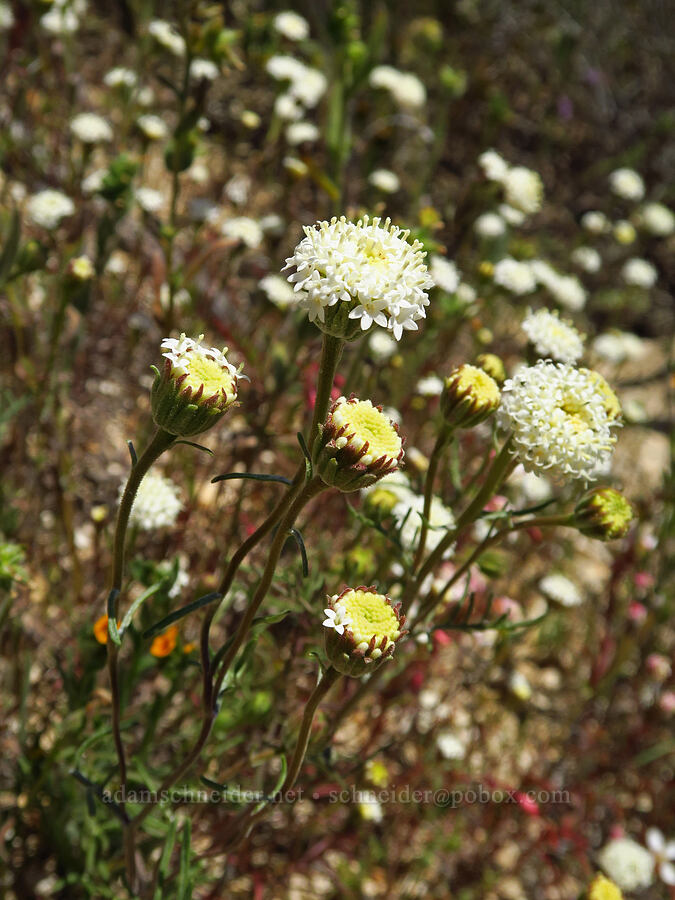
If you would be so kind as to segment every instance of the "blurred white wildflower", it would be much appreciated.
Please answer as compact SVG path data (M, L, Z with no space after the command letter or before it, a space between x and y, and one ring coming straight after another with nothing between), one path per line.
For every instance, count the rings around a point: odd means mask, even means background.
M284 310L293 305L298 301L293 288L283 276L275 274L269 274L260 279L259 286L264 292L272 303L280 309Z
M519 464L514 470L509 479L509 486L515 488L517 495L515 503L516 507L522 507L542 503L551 498L552 490L550 482L543 476L534 472L526 472L523 466Z
M152 213L156 213L163 207L164 199L160 191L147 187L138 187L135 192L135 198L139 205L145 212Z
M283 157L282 164L287 171L298 178L304 177L309 171L306 163L296 157L290 156L291 155Z
M489 180L500 181L505 177L509 167L507 162L495 150L491 149L484 152L479 156L478 161L485 175Z
M538 587L544 595L550 599L566 607L573 607L582 604L582 597L576 585L569 579L560 573L551 573L540 580Z
M160 116L151 114L143 114L137 120L137 125L145 137L149 140L161 140L167 137L168 129L166 124Z
M460 274L454 262L442 256L434 255L431 259L429 270L435 286L450 294L454 293L458 288L460 280Z
M237 173L230 178L224 188L226 196L236 205L242 205L246 203L248 199L252 183L250 177L243 173Z
M309 35L309 25L306 19L299 14L293 11L282 11L275 16L274 21L274 27L277 32L290 40L295 41L305 40Z
M592 345L594 352L603 359L614 364L619 364L627 360L636 360L644 356L646 349L644 341L636 335L617 330L597 336Z
M190 581L189 573L187 569L188 560L184 554L180 554L178 558L178 563L175 578L167 593L169 598L174 599L181 596L184 589L189 585ZM160 574L167 576L171 574L173 570L173 564L165 562L158 567Z
M424 498L411 492L407 495L402 497L393 509L392 513L400 530L399 538L404 549L410 551L416 547L420 532L424 507ZM455 522L453 514L437 496L433 496L429 516L429 529L426 542L427 551L432 551L444 537L447 530L454 528ZM385 487L382 480L378 485Z
M73 201L60 191L52 189L45 189L32 196L27 203L27 210L28 218L35 224L50 230L56 228L62 219L71 215L75 212L75 205Z
M601 267L602 261L600 254L594 248L586 246L579 246L572 251L571 256L572 262L585 272L590 273L597 273Z
M133 503L129 520L130 525L138 527L142 530L150 530L166 527L173 525L183 506L179 496L179 488L173 481L157 473L151 472L145 476L141 483ZM120 498L125 486L121 484L120 491Z
M139 89L136 95L136 99L139 105L147 108L155 103L155 94L152 88L146 85Z
M567 364L541 360L534 366L522 368L503 385L501 404L497 414L500 427L512 435L512 450L527 471L550 471L552 475L593 480L597 474L598 467L609 462L616 439L610 428L618 425L617 414L611 415L608 407L618 401L596 373Z
M458 285L456 292L456 297L463 303L468 305L472 303L476 300L477 294L476 290L469 284L463 282Z
M653 265L646 260L634 257L625 262L621 270L621 275L623 279L627 284L644 288L651 288L655 283L657 279L657 271Z
M599 211L588 211L581 217L581 224L584 229L590 233L595 235L606 233L610 228L610 223L606 215Z
M135 86L137 82L137 74L132 70L125 67L115 67L106 73L103 80L106 86L111 87L125 87L130 88Z
M634 201L639 201L644 197L645 189L644 183L642 178L634 169L623 167L612 172L609 177L610 187L613 193L623 199Z
M518 670L514 670L510 675L508 681L508 687L515 697L523 702L527 702L532 697L532 689L528 680L524 674Z
M301 119L303 114L303 108L289 93L279 94L275 101L274 108L275 114L284 121L297 121Z
M466 755L466 744L455 733L446 731L438 734L436 740L437 747L443 758L451 760L462 760Z
M524 223L526 219L525 213L520 210L513 207L508 204L504 203L499 205L498 210L499 215L510 225L514 226L518 226Z
M529 310L522 324L522 328L528 337L534 348L540 356L564 362L575 362L583 355L584 345L583 338L570 322L560 319L557 311L551 311L543 308L535 312Z
M159 289L159 300L161 308L165 310L169 309L171 305L171 300L173 300L173 309L179 309L184 308L190 304L192 298L188 290L184 288L180 288L174 291L172 299L169 283L164 282Z
M428 304L427 290L434 285L425 265L423 246L418 240L408 244L409 231L403 231L386 219L364 217L355 224L342 217L304 227L305 236L288 259L284 268L295 267L296 271L287 278L294 285L311 320L324 323L327 309L343 302L350 304L349 319L360 319L362 331L374 324L390 329L398 341L404 330L418 330L417 321L425 316L425 308Z
M260 226L264 232L279 236L283 233L284 227L284 222L281 216L276 213L268 213L262 217L259 221Z
M306 142L313 142L319 139L320 133L316 125L306 121L298 121L287 126L285 133L288 143L294 146Z
M90 258L86 255L82 255L77 257L72 258L69 263L67 269L68 274L77 281L85 282L91 280L95 274L95 268Z
M246 128L255 129L261 125L262 120L260 115L256 112L252 110L243 110L240 115L240 121Z
M495 283L518 295L522 295L533 291L536 287L536 280L528 263L518 261L510 257L506 257L495 263L493 279Z
M433 374L421 378L418 381L415 388L415 392L419 395L429 397L438 396L442 393L444 384L443 380L439 377Z
M89 195L93 194L100 190L103 184L103 180L108 173L108 168L98 168L87 175L81 182L81 187L84 194Z
M13 13L11 8L8 4L3 2L4 3L0 3L0 31L6 31L13 27L15 21Z
M316 69L309 67L293 57L277 55L270 58L267 63L266 70L275 79L281 81L290 81L288 96L308 108L314 108L327 89L327 80L323 73ZM281 115L280 111L276 108L277 114ZM285 118L292 118L289 116L281 116Z
M654 861L649 851L630 838L624 837L611 840L598 852L598 862L609 877L624 891L633 891L645 888L652 884L654 876Z
M666 841L662 832L656 828L649 828L646 833L646 843L654 858L655 863L660 879L666 884L670 886L675 886L675 866L672 861L675 861L675 840Z
M506 229L505 223L501 216L493 212L487 212L480 215L474 222L474 229L479 236L485 238L495 238L504 234Z
M399 190L400 186L400 181L397 175L393 172L386 169L380 168L372 171L368 177L369 183L376 188L384 193L392 194Z
M180 57L184 56L186 48L184 39L178 32L172 24L162 19L155 19L150 22L148 26L148 33L154 37L158 44L166 49L175 56Z
M376 796L375 792L369 791L360 791L355 793L355 799L357 799L359 812L364 821L378 823L383 820L383 814L381 805Z
M369 76L369 82L372 87L385 89L399 105L405 108L421 108L426 103L426 90L424 85L416 75L403 72L389 65L379 65L372 69Z
M509 205L529 215L537 212L541 208L543 196L543 185L539 174L535 171L522 166L509 168L502 181L506 200Z
M638 236L635 228L631 222L627 220L618 220L612 227L612 232L613 236L617 242L623 245L628 245L634 242Z
M397 349L398 345L394 338L387 333L378 329L371 334L368 341L368 345L370 354L375 362L380 363L384 362L393 356Z
M544 285L556 301L562 306L573 311L578 311L584 307L587 299L587 294L584 288L575 276L562 275L557 272L544 260L532 260L529 265L532 272L538 283Z
M264 238L262 229L257 221L249 217L236 217L226 220L222 227L222 234L227 237L240 241L250 248L254 248L260 246Z
M85 112L77 115L70 121L70 129L77 139L86 144L93 144L111 141L113 138L113 132L109 123L102 117L94 113L89 113Z
M111 274L118 276L125 274L129 267L129 258L127 254L119 250L117 250L112 253L107 262L105 267L105 271Z
M220 73L218 66L210 60L200 58L196 58L191 61L189 74L191 79L195 81L214 81Z
M664 237L672 234L675 230L675 214L667 207L659 203L653 202L644 205L639 212L639 222L650 234L660 237Z
M305 67L303 63L293 57L284 55L274 55L268 59L266 66L266 70L275 80L295 82L301 79L304 73Z
M63 35L72 34L76 32L80 24L80 20L78 15L74 8L63 8L54 3L52 8L40 18L40 25L49 33L55 35Z

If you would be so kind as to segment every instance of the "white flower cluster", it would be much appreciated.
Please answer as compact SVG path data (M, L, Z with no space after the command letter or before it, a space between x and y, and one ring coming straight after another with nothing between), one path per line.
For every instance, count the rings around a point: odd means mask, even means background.
M137 82L137 77L135 72L129 68L121 67L115 67L108 71L104 77L104 84L109 87L118 88L122 87L131 88L135 86Z
M320 135L319 129L313 123L305 121L299 121L291 123L286 129L285 135L288 143L294 146L304 143L317 141Z
M493 279L495 283L518 295L522 295L533 291L538 285L530 265L526 262L518 261L510 257L506 257L495 263Z
M657 271L653 265L646 260L641 258L633 257L625 262L621 271L621 275L626 284L647 289L653 287L657 279L658 275Z
M143 479L134 500L129 520L130 525L134 525L145 531L166 527L173 525L182 508L182 503L179 496L179 488L173 481L157 473L150 472ZM121 485L120 497L124 489Z
M372 87L386 89L398 105L405 108L421 108L426 103L426 90L424 85L418 77L411 73L403 72L389 65L378 65L371 70L369 77L369 82Z
M611 227L610 223L607 217L602 211L592 210L583 214L581 220L581 224L584 229L590 233L597 235L605 233L609 231Z
M277 103L283 102L286 107L286 116L275 104L275 111L283 118L291 119L300 117L302 110L297 110L298 105L310 109L315 107L327 89L327 80L323 73L316 69L308 66L291 56L276 55L270 58L267 63L266 70L275 80L290 82L287 93L278 98ZM287 114L296 108L296 114Z
M214 81L220 73L218 66L210 60L199 58L194 58L191 63L189 72L190 78L194 81Z
M135 198L139 205L144 211L152 214L160 211L164 202L164 198L160 191L147 187L140 186L135 190Z
M480 215L474 223L474 229L479 236L486 239L496 238L502 236L506 230L505 220L499 214L492 212L487 212Z
M281 35L292 41L301 41L306 39L309 35L309 25L306 19L295 11L282 11L276 15L273 22L274 28Z
M62 219L71 215L75 212L75 206L73 201L60 191L52 189L45 189L32 196L27 203L27 213L30 220L35 224L50 230L54 229L58 226Z
M87 5L86 0L54 0L49 10L40 19L41 26L49 33L55 35L62 35L73 34L79 29L80 19L86 11Z
M610 187L615 195L623 199L633 201L639 201L644 197L645 191L645 186L642 178L635 170L625 167L614 171L609 175Z
M221 229L223 235L234 240L240 241L248 247L253 248L259 247L264 238L263 230L259 223L254 219L244 216L231 218L225 221Z
M639 211L638 215L638 219L641 225L651 234L658 237L665 237L675 232L675 214L667 207L659 203L653 202L644 205Z
M578 311L585 306L587 299L587 292L575 276L567 275L562 275L546 262L542 260L532 260L529 265L532 273L537 282L545 287L554 299L562 306L573 311Z
M368 180L371 185L384 193L392 194L399 190L400 186L400 181L397 175L393 172L386 169L380 168L372 171L368 177Z
M619 364L628 360L636 360L644 356L646 349L644 341L634 334L617 330L597 336L592 345L594 352L601 358L613 364Z
M456 292L460 283L460 273L455 263L442 256L434 255L431 260L429 269L431 277L434 282L435 286L448 293L452 294Z
M582 604L582 597L576 585L569 579L560 573L551 573L540 580L538 587L545 596L565 607L574 607Z
M407 243L409 231L402 231L387 219L382 223L379 217L371 219L367 216L354 224L343 217L317 223L315 227L305 226L305 237L296 247L293 256L287 258L285 269L295 267L295 272L288 277L311 321L325 322L326 310L341 302L350 304L349 319L360 319L361 329L366 331L374 324L389 329L398 341L404 330L417 330L417 321L425 316L425 308L429 302L426 292L434 285L424 261L425 253L420 242Z
M152 114L143 114L137 120L137 125L147 140L162 140L167 137L168 129L166 124L160 116Z
M602 263L602 259L598 251L591 247L587 246L579 246L572 251L571 258L572 262L585 272L590 273L595 273L600 270Z
M543 308L535 312L529 310L522 324L523 329L536 351L540 356L567 363L575 362L583 356L584 344L583 338L571 323L560 319L556 311L550 311Z
M490 180L498 182L502 185L508 206L528 215L538 212L541 208L543 197L543 186L541 178L537 172L523 166L510 166L495 150L488 150L481 154L478 161L486 177Z
M113 131L106 119L94 113L80 113L71 120L70 127L71 131L77 139L86 144L93 144L111 141L113 138Z
M611 840L598 854L598 862L610 878L624 891L633 891L645 888L652 884L654 876L654 861L650 852L630 838L623 837Z
M598 374L572 365L540 360L535 366L522 368L503 385L501 404L497 414L500 427L512 435L512 450L528 472L550 471L553 476L593 480L598 470L608 465L616 439L611 429L619 424L612 404L618 404L610 389Z
M15 22L14 16L11 8L8 4L4 3L0 3L0 31L5 31L11 29Z
M184 39L170 22L160 19L155 19L150 22L148 26L148 33L154 37L158 44L177 57L181 57L185 55L186 48Z
M270 273L262 278L259 283L259 287L264 291L270 301L281 310L285 310L296 302L296 296L293 289L286 279L279 275Z

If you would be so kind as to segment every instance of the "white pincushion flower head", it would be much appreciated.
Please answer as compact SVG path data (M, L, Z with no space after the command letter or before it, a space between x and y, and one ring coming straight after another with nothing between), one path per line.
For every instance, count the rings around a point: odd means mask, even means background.
M379 168L372 171L368 177L368 182L374 187L384 193L392 194L399 190L400 186L400 181L397 175L391 171L383 168Z
M541 208L543 197L543 185L539 174L535 171L522 166L510 167L502 180L506 201L509 205L522 212L529 215L538 212Z
M159 19L155 19L150 22L148 26L148 32L154 37L158 44L166 49L175 56L180 57L184 56L186 48L184 39L170 22Z
M582 597L576 585L569 579L561 573L551 573L540 580L539 585L539 589L550 599L566 607L573 607L582 604Z
M611 839L601 850L598 854L598 861L606 873L622 890L633 891L645 888L652 884L654 876L654 861L650 852L633 840L626 837Z
M297 298L292 288L283 276L270 273L262 278L259 283L259 286L264 292L270 301L281 310L285 310L296 303Z
M180 339L166 338L161 343L165 360L162 373L154 366L155 376L151 396L153 419L159 427L176 436L188 436L202 433L214 425L236 402L238 390L238 370L226 359L227 349L220 350L203 346L201 342L204 336L200 335L196 341L181 334Z
M295 11L282 11L275 16L273 24L276 31L283 36L292 41L301 41L306 39L309 35L309 25L306 19Z
M572 251L571 256L573 263L586 272L590 273L594 273L598 272L602 264L602 259L598 251L591 247L585 246L579 246Z
M107 142L113 140L113 131L106 119L94 113L89 113L85 112L77 115L70 121L70 129L77 139L86 144L93 144Z
M518 295L522 295L533 291L537 284L531 268L526 262L518 261L510 257L506 257L495 263L493 277L495 283Z
M595 210L585 212L581 218L581 224L584 229L590 233L598 235L608 232L612 226L607 217L603 212Z
M151 114L143 114L137 120L137 125L144 137L148 140L162 140L168 136L168 129L166 124L162 118L157 115Z
M638 201L644 197L645 191L644 182L642 178L634 169L623 167L612 172L609 177L610 187L613 193L617 196L625 200Z
M427 292L434 284L425 264L425 252L420 241L408 242L409 231L403 231L389 221L366 216L354 224L343 217L304 227L305 236L296 247L293 255L287 259L285 269L295 267L295 272L288 277L298 293L301 305L321 330L336 337L350 340L376 324L391 331L398 341L404 330L418 330L417 320L425 317L425 308L429 302Z
M417 76L411 73L403 72L389 65L380 65L373 68L369 76L369 82L372 87L385 89L402 108L421 108L426 103L426 88Z
M182 508L178 486L168 478L154 472L150 472L142 480L133 503L129 519L130 525L135 525L142 530L150 530L172 526ZM124 485L120 485L120 498L124 489Z
M575 362L583 356L584 346L584 338L569 321L561 320L557 311L550 311L543 308L535 312L529 310L522 324L522 328L537 353L542 357L568 363Z
M643 227L651 234L658 237L665 237L675 232L675 214L667 207L659 203L653 202L644 205L639 212L638 219L639 223Z
M598 373L571 365L541 360L534 366L524 367L512 378L507 380L502 389L501 404L497 414L500 427L510 433L511 451L529 473L545 471L558 478L570 477L589 481L594 479L598 470L609 463L616 439L611 429L618 424L618 400Z
M108 71L104 77L104 84L109 87L116 88L131 88L135 86L137 82L137 74L132 70L125 67L115 67Z
M325 422L320 428L319 436L314 449L313 460L317 472L325 483L345 492L366 488L398 468L404 456L403 441L398 431L398 425L390 420L379 406L374 406L370 400L359 400L353 396L348 399L340 396L332 405Z
M434 255L431 260L430 267L430 273L436 287L450 294L454 294L460 284L460 274L454 262L438 255Z
M483 238L496 238L502 236L506 230L506 225L504 220L499 214L492 212L487 212L480 215L474 223L474 229L479 236Z
M493 149L489 149L481 154L478 159L478 162L483 171L486 178L495 181L502 181L506 175L509 168L508 163Z
M264 239L264 234L260 225L255 219L245 216L231 218L225 221L222 227L222 234L225 236L237 241L241 241L246 246L252 249L260 246Z
M400 614L401 603L394 604L386 595L380 594L375 586L347 588L341 594L330 597L325 613L325 645L327 655L332 665L344 675L358 677L373 669L392 654L396 643L404 633L405 617Z
M50 230L55 229L60 223L62 219L72 215L75 211L75 206L73 201L60 191L52 189L45 189L32 196L27 203L27 210L28 218L35 224Z
M622 278L627 284L647 289L653 287L657 279L658 272L653 265L646 260L635 257L626 261L621 271Z

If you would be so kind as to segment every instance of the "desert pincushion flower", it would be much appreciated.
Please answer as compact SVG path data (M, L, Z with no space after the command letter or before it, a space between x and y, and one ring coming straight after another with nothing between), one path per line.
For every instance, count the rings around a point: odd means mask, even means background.
M522 328L535 350L540 356L567 363L575 362L582 356L584 348L583 336L567 320L561 320L557 312L541 309L535 312L529 311L522 324Z
M605 541L618 539L625 536L634 517L634 512L631 504L620 492L612 488L605 487L592 490L582 497L575 508L575 525L582 533Z
M163 371L153 367L156 375L151 394L153 417L157 425L168 433L179 436L197 435L213 426L236 401L238 388L238 372L226 358L227 348L220 350L201 345L202 335L196 341L183 334L179 339L165 338L161 345L165 359Z
M355 588L347 588L341 594L330 597L323 624L326 629L325 639L326 653L333 667L343 674L358 677L392 654L396 643L404 633L405 616L400 615L400 603L393 604L389 597L378 592L375 586L367 587L362 586Z
M483 421L496 411L500 403L500 393L497 383L483 368L465 364L453 371L445 381L441 401L441 409L445 424L451 428L471 428Z
M498 418L500 426L511 434L511 450L529 473L547 470L554 476L593 480L598 469L608 464L616 439L611 430L613 425L618 425L617 417L612 415L606 392L599 385L599 374L570 365L541 360L535 366L523 368L504 384Z
M425 308L428 304L427 291L434 285L425 263L425 253L419 241L408 242L409 233L386 221L366 216L355 224L342 217L304 227L305 237L296 247L293 255L287 259L285 269L296 268L287 279L294 284L300 304L321 330L336 337L350 340L376 324L391 331L398 341L404 330L418 330L417 321L425 316Z
M361 401L352 396L348 399L342 396L334 402L329 412L325 423L320 427L319 436L314 450L313 461L318 473L326 484L347 492L367 487L397 469L404 455L403 441L398 432L398 426L383 413L381 407L374 406L370 400Z

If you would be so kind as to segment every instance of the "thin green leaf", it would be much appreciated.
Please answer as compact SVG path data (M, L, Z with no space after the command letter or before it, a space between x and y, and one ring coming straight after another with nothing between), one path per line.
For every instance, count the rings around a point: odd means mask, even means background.
M313 476L313 467L312 458L304 437L301 432L297 432L297 439L305 458L306 466L306 480L309 481Z
M289 615L291 611L289 608L278 613L254 618L251 627L251 631L255 632L259 632L269 626L280 622Z
M109 635L111 639L117 646L121 646L121 637L119 633L116 618L115 602L120 593L118 589L114 589L109 592L107 603L108 629Z
M242 473L234 472L236 473L229 473L217 476L211 479L211 483L215 483L228 480L237 479L247 479L266 482L278 482L289 486L292 482L287 478L283 476L271 474L263 474L242 472Z
M175 817L170 820L168 832L165 839L159 864L158 870L160 878L160 884L155 894L155 900L161 900L162 894L163 893L160 889L169 872L169 867L172 854L176 839L177 827L177 820Z
M214 455L213 451L209 448L205 446L198 443L187 440L182 439L175 442L177 444L184 444L190 446L199 450L207 453L213 456Z
M218 592L212 592L197 599L174 611L152 626L143 633L143 638L147 639L155 636L164 630L170 625L193 612L222 598L222 594Z
M303 577L308 577L309 573L309 569L308 558L303 538L299 530L295 528L291 528L288 534L294 538L300 550L302 562L302 569Z
M133 602L123 619L119 631L120 637L122 637L129 626L136 611L145 601L162 587L164 580L162 580L145 591Z
M190 819L186 819L183 827L180 856L180 865L177 892L177 900L191 900L190 875L190 855L191 833L191 823Z
M128 439L127 444L131 460L132 467L135 467L138 461L137 454L132 441Z
M77 769L71 769L70 774L91 793L95 796L119 819L124 823L128 824L129 818L121 807L116 802L111 799L107 798L103 791L100 787L85 776Z

